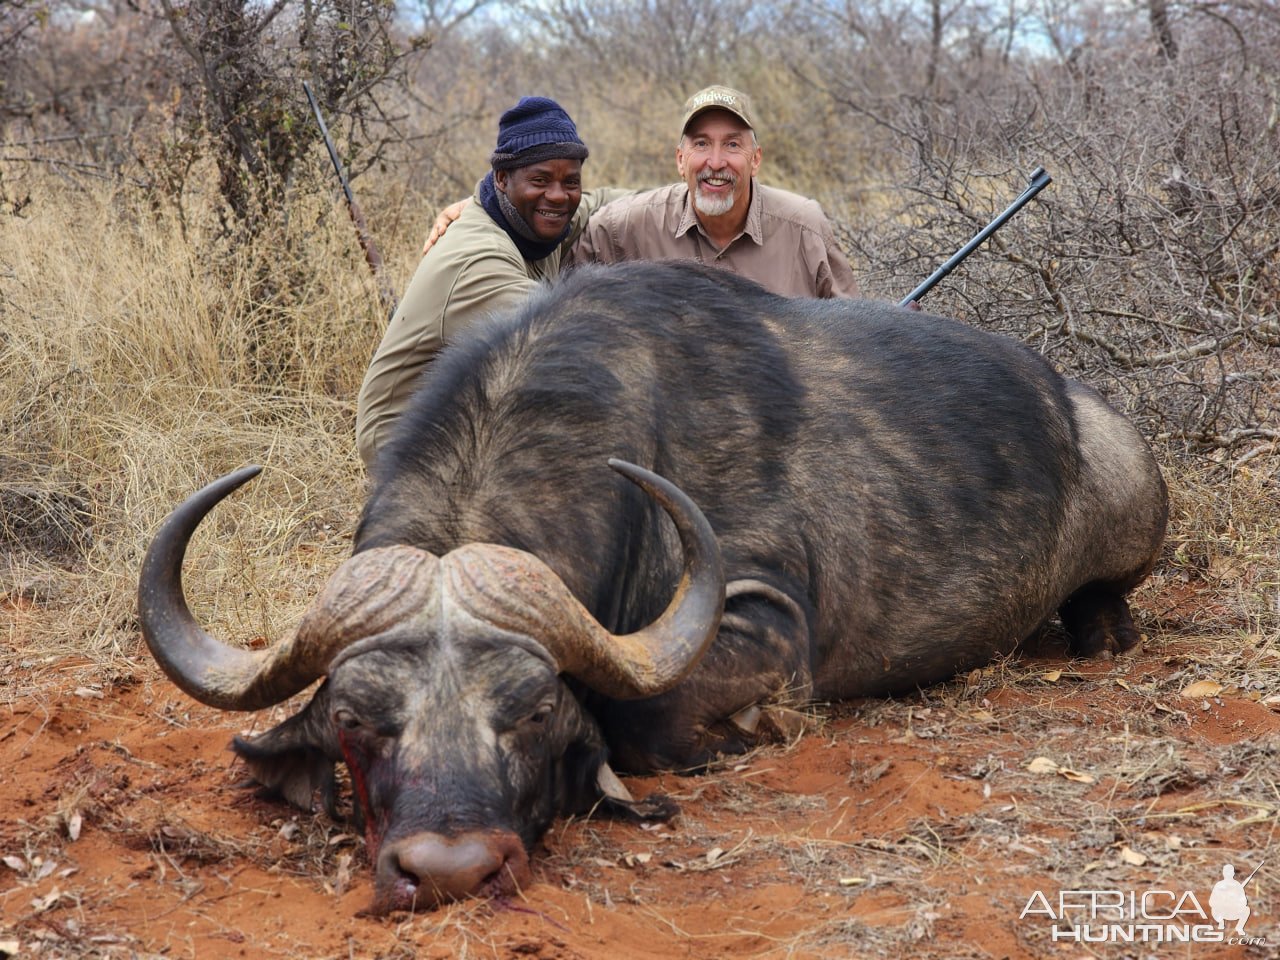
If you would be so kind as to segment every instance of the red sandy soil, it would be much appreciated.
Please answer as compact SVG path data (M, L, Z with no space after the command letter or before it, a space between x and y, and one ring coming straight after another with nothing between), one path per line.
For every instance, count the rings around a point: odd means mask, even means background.
M682 816L656 829L590 818L555 823L534 860L534 883L512 901L468 903L416 916L364 917L373 886L362 842L342 824L259 798L237 785L245 774L226 747L246 722L260 730L284 716L236 717L195 705L139 658L139 679L105 680L83 662L67 661L0 678L0 825L0 956L63 957L553 958L890 957L1007 958L1104 956L1216 958L1274 957L1280 941L1275 763L1280 717L1258 676L1276 667L1262 638L1242 638L1234 655L1189 637L1166 637L1113 662L1079 663L1053 655L1010 660L903 700L858 702L828 709L798 741L757 751L701 776L628 779L633 793L665 792L681 802ZM1037 890L1056 905L1060 890L1191 891L1208 912L1210 889L1230 861L1241 879L1266 859L1250 886L1252 944L1090 945L1052 941L1053 920L1022 913Z

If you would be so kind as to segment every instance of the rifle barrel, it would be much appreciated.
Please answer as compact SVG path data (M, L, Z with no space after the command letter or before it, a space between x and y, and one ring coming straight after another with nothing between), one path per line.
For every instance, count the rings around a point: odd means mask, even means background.
M357 239L378 285L380 298L389 311L394 309L396 298L384 274L382 257L368 230L363 213L351 190L348 178L336 149L317 101L308 83L303 80L302 85L309 102L346 200L349 214L357 233Z
M905 306L912 301L920 301L928 292L1043 189L1051 183L1052 179L1042 166L1038 166L1029 178L1029 185L1006 209L981 230L960 249L901 301L900 305Z
M338 155L320 108L309 84L303 80L302 85L320 130L334 169L342 187L345 197L349 204L354 202L348 179L341 161Z

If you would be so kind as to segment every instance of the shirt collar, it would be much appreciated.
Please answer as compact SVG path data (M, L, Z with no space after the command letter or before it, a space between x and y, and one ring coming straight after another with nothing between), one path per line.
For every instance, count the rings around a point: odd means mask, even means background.
M761 192L754 176L751 181L751 198L744 227L739 236L747 235L757 246L762 246L764 241L762 225L763 217ZM676 238L684 236L689 230L695 228L706 238L706 234L697 218L687 184L683 184L684 191L681 217L675 233ZM739 239L735 237L732 243Z

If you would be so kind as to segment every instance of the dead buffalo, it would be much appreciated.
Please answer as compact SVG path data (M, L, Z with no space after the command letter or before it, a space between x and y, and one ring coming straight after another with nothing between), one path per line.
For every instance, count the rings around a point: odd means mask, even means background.
M744 750L765 733L770 705L909 691L1006 653L1058 614L1079 656L1126 650L1138 640L1124 596L1152 570L1167 525L1166 486L1140 434L1089 388L1060 376L1039 356L1011 341L955 322L873 302L785 300L724 272L689 264L637 264L581 270L512 315L474 329L438 359L380 461L350 559L338 569L291 639L261 651L230 647L205 634L188 611L180 583L184 548L201 519L257 468L217 480L176 509L158 532L142 568L139 600L144 637L166 674L196 700L231 711L264 709L326 676L304 710L263 735L233 745L259 783L308 808L317 789L332 808L335 763L346 762L376 873L375 911L422 907L472 895L509 893L529 879L528 852L555 816L628 801L612 770L692 769L718 754ZM637 815L670 813L657 802Z

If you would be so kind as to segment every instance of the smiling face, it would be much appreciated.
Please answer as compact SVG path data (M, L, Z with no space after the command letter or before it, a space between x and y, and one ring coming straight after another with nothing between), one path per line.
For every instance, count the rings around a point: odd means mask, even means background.
M578 207L581 197L581 178L582 160L566 159L549 160L510 170L495 171L495 185L507 198L525 222L541 240L555 242L561 238Z
M677 170L688 186L699 217L726 218L736 223L744 221L750 201L751 179L758 171L762 154L751 129L737 116L725 110L713 109L698 115L690 121L676 149Z

